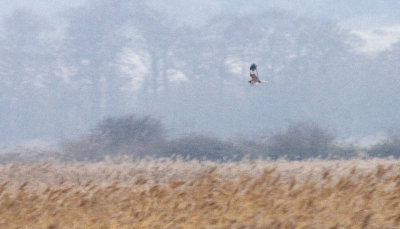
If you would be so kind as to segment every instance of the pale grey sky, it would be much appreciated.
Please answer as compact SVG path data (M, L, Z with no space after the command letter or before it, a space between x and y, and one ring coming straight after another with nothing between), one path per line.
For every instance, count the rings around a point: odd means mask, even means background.
M300 14L307 14L322 18L328 18L337 22L341 25L348 28L354 29L400 24L400 4L395 0L383 0L379 1L371 0L360 1L356 0L287 0L277 1L255 0L244 1L232 0L145 0L149 5L165 13L175 19L178 24L197 24L214 15L223 12L246 12L253 11L255 12L273 8L288 10ZM0 0L0 18L10 14L17 8L28 8L43 16L49 17L53 16L58 12L84 3L88 0L11 0L13 1Z
M11 14L15 9L20 8L26 8L31 9L41 15L47 16L52 16L59 11L65 9L76 6L86 1L84 0L13 0L11 1L1 0L0 7L0 18Z

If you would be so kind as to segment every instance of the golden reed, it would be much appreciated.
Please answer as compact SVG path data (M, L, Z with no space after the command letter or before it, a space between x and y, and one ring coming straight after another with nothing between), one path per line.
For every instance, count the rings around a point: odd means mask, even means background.
M165 159L155 160L151 159L134 162L108 162L88 163L76 162L64 163L52 161L36 163L12 163L0 165L0 228L245 228L393 228L400 228L400 161L394 160L307 161L303 162L279 161L275 162L258 160L223 163L204 161L186 161Z

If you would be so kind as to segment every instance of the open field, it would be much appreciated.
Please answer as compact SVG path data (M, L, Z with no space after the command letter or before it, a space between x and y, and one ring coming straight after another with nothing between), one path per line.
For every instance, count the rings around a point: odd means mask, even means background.
M11 163L0 166L0 228L400 228L400 160L374 160L324 161L291 162L245 161L231 163L217 163L206 161L182 161L164 160L154 160L88 163L70 162Z

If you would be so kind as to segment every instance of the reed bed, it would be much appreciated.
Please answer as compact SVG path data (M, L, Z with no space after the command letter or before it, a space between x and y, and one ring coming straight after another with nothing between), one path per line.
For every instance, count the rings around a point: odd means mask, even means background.
M166 159L133 161L126 160L91 163L75 162L66 163L54 161L11 163L0 165L0 228L333 228L400 228L400 161L379 159L369 160L286 162L288 161L264 161L260 160L220 163L205 161L187 161Z

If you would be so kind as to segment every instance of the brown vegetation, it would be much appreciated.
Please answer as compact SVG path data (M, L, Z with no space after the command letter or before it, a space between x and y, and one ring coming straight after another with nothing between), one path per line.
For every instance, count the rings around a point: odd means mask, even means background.
M400 161L377 160L323 161L289 162L245 161L219 164L207 161L174 161L166 159L131 162L103 162L91 163L69 162L11 163L0 166L0 228L400 228Z

